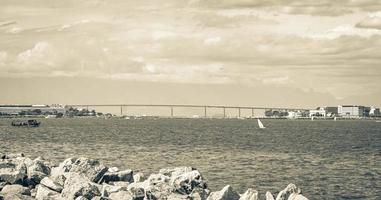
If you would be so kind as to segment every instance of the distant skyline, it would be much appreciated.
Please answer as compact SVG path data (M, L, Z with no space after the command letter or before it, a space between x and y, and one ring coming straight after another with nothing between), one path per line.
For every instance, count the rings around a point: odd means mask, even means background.
M148 1L116 0L87 0L83 1L67 0L2 0L0 8L0 104L18 103L39 104L61 103L66 104L140 103L159 104L200 104L285 107L311 107L327 105L356 104L381 106L381 0L322 0L317 2L313 0L191 0L187 1L167 0Z

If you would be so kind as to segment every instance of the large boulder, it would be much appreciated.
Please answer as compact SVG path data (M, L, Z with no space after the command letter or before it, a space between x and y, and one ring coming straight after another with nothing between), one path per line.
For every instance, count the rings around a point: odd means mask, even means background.
M191 192L192 193L188 195L188 198L194 200L206 200L209 195L210 195L210 191L208 189L196 188Z
M91 199L96 196L100 196L101 195L100 190L98 185L90 181L82 174L70 173L67 178L64 184L64 187L61 193L61 196L65 199L74 199L80 196L83 196L89 199Z
M134 182L133 175L133 171L131 170L123 170L125 171L110 172L106 172L102 178L100 182L101 183L105 183L121 181L126 182Z
M189 194L196 188L208 189L207 188L207 186L198 170L193 169L190 171L173 172L172 174L170 184L174 187L175 191L181 194Z
M145 180L145 177L143 173L140 172L135 174L134 173L133 178L134 182L141 182Z
M129 186L129 190L130 190L135 187L133 186L138 186L138 185L142 186L145 191L147 198L156 199L164 199L168 197L174 190L174 189L170 184L170 177L166 176L162 174L151 174L148 179L140 184L138 183L133 183Z
M62 175L66 172L69 172L72 167L73 163L78 159L76 158L69 158L65 160L58 165L58 166L51 169L51 176L56 177Z
M119 186L111 185L104 183L103 182L101 192L101 196L107 197L111 195L109 194L115 193L121 191L128 191L127 187L125 186Z
M17 194L24 195L31 195L30 189L21 185L16 184L14 185L8 185L4 186L0 193L0 194L5 195L13 195Z
M144 200L145 196L145 192L144 189L140 188L130 188L130 190L129 191L133 199L134 200Z
M266 198L266 200L275 200L274 197L271 192L267 191L265 196Z
M11 184L22 184L26 178L27 176L27 168L24 162L26 158L22 157L16 157L18 158L6 159L0 160L0 182L7 182Z
M239 200L258 200L258 192L252 188L250 188L243 194L242 194Z
M55 199L59 199L61 194L41 184L40 184L36 186L37 190L35 198L38 200Z
M290 195L288 199L289 200L309 200L301 194L298 194L294 193Z
M49 176L51 172L51 169L46 161L45 161L40 157L37 158L27 165L27 171L28 179L30 180L30 184L34 184L33 183L36 185L45 177Z
M7 195L1 196L0 194L0 200L36 200L32 197L27 195L16 194L12 194L14 195Z
M58 183L51 179L52 178L46 177L41 180L40 184L52 190L60 193L63 189L63 184Z
M74 173L78 173L83 175L89 180L93 182L98 182L108 170L109 169L97 160L80 157L72 165L69 171L69 172Z
M240 196L237 192L236 193L230 185L226 185L221 191L213 192L211 193L207 199L208 200L239 200Z
M22 153L12 153L10 154L0 154L0 159L4 160L5 159L9 159L20 158L26 156Z
M286 188L279 192L276 198L276 200L286 200L290 199L291 195L294 199L294 197L298 196L298 198L305 198L304 196L300 195L301 191L297 186L293 184L289 184Z
M6 182L0 182L0 191L7 185L11 184L10 183Z
M129 182L117 181L115 182L111 182L108 184L116 186L124 187L129 188L127 187L131 184Z
M124 190L116 192L115 193L111 193L109 197L108 198L112 200L133 200L133 198L131 194L127 191L122 191Z

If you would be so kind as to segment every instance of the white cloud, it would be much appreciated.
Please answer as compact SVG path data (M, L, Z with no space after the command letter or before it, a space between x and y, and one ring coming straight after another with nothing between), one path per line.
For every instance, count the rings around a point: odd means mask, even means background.
M322 33L314 33L309 35L305 35L304 37L313 39L324 40L324 39L333 40L343 36L357 36L365 38L368 38L375 35L381 35L381 30L357 28L353 26L348 24L349 25L342 25Z
M36 61L44 58L44 57L51 47L51 46L49 43L45 42L37 42L34 47L25 51L20 53L17 58L18 61L20 62L27 63L32 61Z
M220 41L221 43L221 37L210 37L204 40L204 42L205 45L214 45L219 43Z
M173 37L177 36L177 34L173 32L169 31L168 31L156 30L158 31L153 31L152 34L153 39L156 40L164 39Z
M376 29L381 30L381 14L373 14L371 15L370 15L366 18L360 22L356 24L356 27L360 28L371 29Z
M0 51L0 66L5 65L6 61L8 57L8 53L4 51Z
M58 30L58 31L62 31L66 29L73 28L71 27L77 26L82 24L86 24L91 22L91 21L87 19L83 19L83 20L76 21L72 23L62 25Z
M15 63L13 63L13 70L30 72L37 71L45 72L49 71L49 69L56 67L57 56L56 55L51 44L46 42L39 42L35 44L33 48L24 51L18 54Z

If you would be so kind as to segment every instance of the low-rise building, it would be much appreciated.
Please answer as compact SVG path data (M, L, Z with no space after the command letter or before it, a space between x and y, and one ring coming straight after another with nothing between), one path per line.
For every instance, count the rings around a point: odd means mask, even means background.
M380 109L373 106L370 107L369 116L373 117L377 117L381 116Z
M289 111L287 117L287 118L294 119L301 117L302 117L302 112L300 111Z
M316 109L310 110L309 113L309 117L314 117L312 116L321 117L326 117L327 115L327 110L323 107L319 107Z
M61 113L61 114L65 114L65 110L64 106L55 104L55 105L50 106L46 105L0 105L0 115L47 115L51 114L55 115Z
M366 110L368 109L364 106L356 105L339 105L338 108L338 115L344 117L363 117L367 116Z

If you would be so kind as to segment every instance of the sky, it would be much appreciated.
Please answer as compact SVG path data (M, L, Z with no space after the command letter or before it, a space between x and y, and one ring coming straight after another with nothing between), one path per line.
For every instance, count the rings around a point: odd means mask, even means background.
M115 104L119 103L239 105L244 106L275 106L312 107L325 105L360 104L381 106L381 0L175 0L82 0L0 0L0 104L16 103L45 104Z

